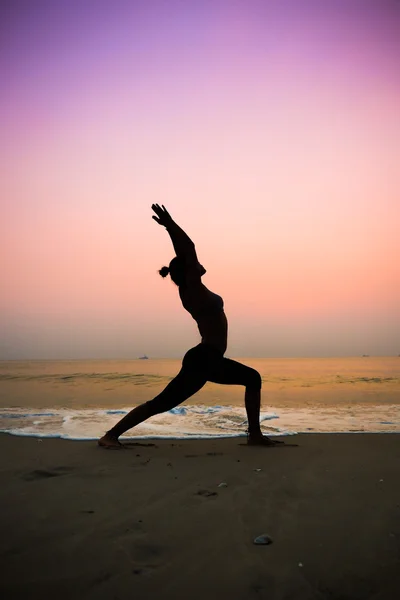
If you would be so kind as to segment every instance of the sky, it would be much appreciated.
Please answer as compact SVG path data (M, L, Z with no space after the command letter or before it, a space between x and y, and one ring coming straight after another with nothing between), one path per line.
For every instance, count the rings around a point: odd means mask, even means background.
M199 260L207 269L203 284L223 297L229 324L228 357L272 357L390 355L400 354L400 199L400 2L396 0L127 0L9 0L0 6L0 125L2 133L0 151L0 359L136 358L144 353L153 358L179 358L200 340L195 321L181 306L176 286L156 273L175 256L167 231L152 219L151 203L163 204L195 243Z

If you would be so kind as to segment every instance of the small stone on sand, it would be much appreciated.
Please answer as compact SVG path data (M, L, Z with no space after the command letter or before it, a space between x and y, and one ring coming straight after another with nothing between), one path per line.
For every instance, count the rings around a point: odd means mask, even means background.
M254 544L259 545L268 545L272 543L273 541L271 537L266 534L262 534L254 539Z

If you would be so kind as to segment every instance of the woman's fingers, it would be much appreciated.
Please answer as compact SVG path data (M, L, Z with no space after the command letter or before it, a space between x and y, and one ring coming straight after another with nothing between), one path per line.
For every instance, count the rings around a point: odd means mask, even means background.
M153 204L152 207L152 208L154 211L155 212L159 215L161 215L163 212L162 208L157 204Z
M171 216L170 215L164 205L161 206L157 204L153 204L152 207L153 210L159 218L160 220L156 219L159 224L166 224L172 220Z

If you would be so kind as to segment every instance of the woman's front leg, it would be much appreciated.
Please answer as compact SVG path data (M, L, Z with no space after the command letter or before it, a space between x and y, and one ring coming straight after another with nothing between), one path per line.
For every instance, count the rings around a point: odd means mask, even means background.
M210 381L221 384L230 385L241 385L245 387L245 406L248 423L248 445L258 445L271 446L283 443L283 442L269 438L262 434L260 423L261 390L262 386L262 379L259 373L254 369L231 359L224 358L213 373L212 377Z

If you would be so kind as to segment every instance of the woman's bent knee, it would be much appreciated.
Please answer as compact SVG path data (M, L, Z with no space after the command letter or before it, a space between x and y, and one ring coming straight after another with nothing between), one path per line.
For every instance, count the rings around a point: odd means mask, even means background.
M248 377L246 384L246 389L257 390L261 390L262 384L262 379L260 373L254 369L250 368L250 369Z

